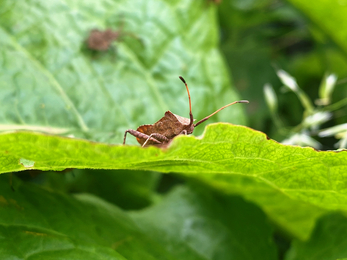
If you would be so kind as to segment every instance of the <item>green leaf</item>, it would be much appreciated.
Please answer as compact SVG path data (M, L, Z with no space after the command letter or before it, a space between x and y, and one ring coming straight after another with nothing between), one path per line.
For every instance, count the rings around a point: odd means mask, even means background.
M0 173L27 170L19 161L21 157L36 162L31 169L44 170L62 170L66 168L115 169L146 170L164 172L175 172L192 179L198 180L226 194L240 194L261 207L272 219L286 230L301 238L306 238L313 227L315 219L323 213L329 210L346 210L347 201L344 181L347 170L347 154L344 150L340 152L330 151L317 151L311 148L306 148L284 145L268 139L263 133L241 126L220 123L209 125L203 137L197 138L190 136L180 136L176 138L168 149L164 150L154 147L144 148L133 146L114 146L82 140L57 137L31 133L13 133L0 135Z
M312 1L306 0L287 0L291 3L308 17L317 26L331 39L347 54L347 45L346 41L347 35L347 30L338 28L343 28L347 23L347 18L346 16L347 8L346 4L342 1L336 0L329 1L321 0L316 1L312 5ZM330 17L330 19L326 18Z
M82 170L76 169L70 172L72 173L60 174L53 172L44 174L46 178L42 177L45 181L45 186L49 187L49 188L66 192L81 193L90 193L115 204L123 209L137 209L145 207L151 204L156 197L154 191L161 174L154 172L144 171L112 170Z
M310 240L305 242L297 241L293 243L291 248L287 255L286 260L313 260L318 259L323 260L338 259L343 258L347 256L347 240L346 236L347 230L347 217L341 214L335 213L323 217L318 221Z
M187 91L177 76L182 75L188 83L192 98L193 113L197 119L202 118L226 104L238 99L231 86L224 63L217 48L217 36L216 13L214 5L208 5L203 1L180 1L150 0L146 1L102 0L95 3L83 1L54 0L46 2L5 0L1 2L0 17L0 47L1 51L0 96L2 106L0 112L0 131L24 129L54 134L68 134L93 140L121 143L125 129L136 129L139 125L153 123L160 119L167 109L178 115L189 117ZM124 36L113 44L109 51L95 56L84 45L90 31L96 28L103 30L107 28L123 32ZM235 106L227 112L223 111L210 120L244 123L242 106ZM202 132L203 128L198 128L197 133ZM132 138L129 142L136 143Z
M11 190L6 177L0 176L0 254L3 259L115 259L175 259L159 244L153 241L137 227L127 214L116 207L91 195L79 195L74 197L48 190L42 189L35 185L27 183L17 185L15 192Z
M264 214L258 208L251 204L244 201L238 197L228 196L221 196L211 192L206 189L191 189L181 186L170 192L159 204L138 212L132 214L134 220L140 226L144 233L148 234L153 240L162 245L172 254L178 259L264 259L268 260L273 259L277 259L276 250L272 240L272 234L270 226L266 219ZM193 255L189 258L186 256Z
M14 193L10 188L6 176L0 176L0 254L3 259L132 259L151 259L197 259L201 260L212 259L243 259L275 259L275 248L272 241L272 229L261 210L237 197L225 197L200 189L190 189L182 187L174 190L158 205L141 212L129 214L108 203L90 195L69 196L50 190L46 190L29 183L19 183Z

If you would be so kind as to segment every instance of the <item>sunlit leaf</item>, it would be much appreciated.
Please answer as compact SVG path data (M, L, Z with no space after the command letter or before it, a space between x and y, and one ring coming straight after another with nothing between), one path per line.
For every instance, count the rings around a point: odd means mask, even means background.
M168 150L162 150L154 147L144 148L137 146L114 146L82 140L72 139L29 133L0 134L1 173L7 172L27 170L18 160L25 158L35 163L32 169L43 170L62 170L66 168L115 169L149 170L163 172L175 172L203 182L209 186L229 194L240 194L259 205L275 220L289 231L295 233L301 237L307 236L314 225L314 219L327 210L347 210L347 198L345 194L345 181L347 169L347 153L343 151L339 152L331 151L317 151L311 148L305 148L283 145L269 139L262 133L245 127L226 124L213 124L208 126L203 138L181 136L175 139Z
M3 0L1 4L0 13L0 97L1 101L0 118L0 131L19 130L31 130L54 134L72 135L94 140L121 143L123 134L126 129L136 129L139 125L153 123L160 119L167 110L185 117L189 117L188 99L185 87L177 76L184 76L190 88L194 116L198 119L205 117L220 107L238 99L231 86L223 61L217 47L217 25L214 5L207 5L202 1L180 1L173 5L170 1L156 0L145 1L103 0L98 2L57 0L43 2ZM91 30L96 28L102 30L107 28L124 33L122 37L113 43L108 51L95 53L87 49L85 41ZM235 106L227 112L223 111L209 120L243 123L242 106ZM197 128L197 133L202 132L203 128Z

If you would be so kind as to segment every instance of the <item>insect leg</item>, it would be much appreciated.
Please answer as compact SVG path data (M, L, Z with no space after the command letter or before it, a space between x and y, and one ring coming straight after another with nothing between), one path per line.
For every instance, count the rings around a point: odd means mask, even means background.
M123 142L123 146L124 144L125 146L126 138L127 133L131 133L129 132L134 130L129 129L125 131Z
M143 148L146 145L149 140L153 140L154 139L153 137L157 138L155 139L156 141L160 140L162 141L169 142L169 139L165 136L157 133L153 133L149 135L147 139L142 146ZM156 140L157 139L159 140Z
M136 137L144 139L150 139L150 140L158 143L162 143L161 142L154 138L149 136L150 135L145 134L135 130L129 129L127 131L126 129L124 136L123 145L125 144L126 138L127 133L128 133ZM165 135L164 137L166 138Z

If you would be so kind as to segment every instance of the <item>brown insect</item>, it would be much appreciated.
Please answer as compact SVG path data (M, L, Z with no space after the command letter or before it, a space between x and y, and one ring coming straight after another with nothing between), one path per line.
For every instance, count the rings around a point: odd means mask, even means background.
M101 31L97 29L93 29L90 33L90 34L86 42L89 49L97 51L104 51L108 50L113 41L116 41L120 36L121 32L119 31L114 31L110 29L106 29L105 31Z
M148 145L161 146L169 143L174 137L182 134L187 135L192 133L195 127L207 120L214 115L223 109L234 104L239 103L250 103L246 100L236 101L222 107L210 115L202 119L195 124L194 125L194 120L191 107L191 100L189 91L188 86L184 79L180 76L179 78L182 80L186 87L188 95L190 114L189 112L190 118L186 118L176 115L169 111L165 112L165 115L157 122L153 124L147 125L143 125L139 126L136 130L129 129L125 131L124 137L123 144L125 144L127 132L136 137L137 141L144 147Z
M95 29L91 30L87 39L86 40L86 44L88 48L89 49L93 51L100 52L104 52L112 48L112 43L118 41L118 42L122 41L126 37L130 37L135 39L140 42L141 46L143 43L141 39L139 38L134 34L130 32L125 32L123 29L123 25L122 23L118 30L113 30L109 28L103 31L101 30Z

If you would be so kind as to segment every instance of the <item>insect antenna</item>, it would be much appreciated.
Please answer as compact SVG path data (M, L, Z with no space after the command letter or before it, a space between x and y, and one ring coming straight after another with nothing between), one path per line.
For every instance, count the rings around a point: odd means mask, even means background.
M189 104L190 114L189 112L190 118L190 122L189 124L190 126L193 125L193 121L194 121L192 112L191 103L191 99L187 83L186 82L183 78L184 77L179 76L179 77L181 80L185 85L187 90L189 100Z
M249 103L249 101L247 100L241 100L239 101L235 101L222 107L210 115L202 119L195 124L194 123L194 127L195 127L207 120L212 116L214 115L225 108L229 106L233 105L237 103Z

